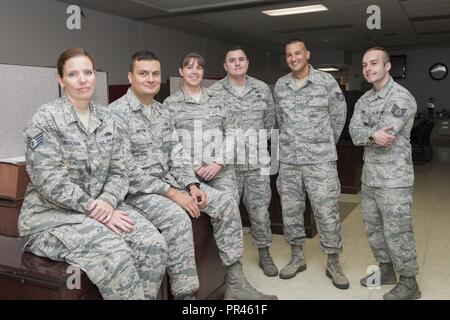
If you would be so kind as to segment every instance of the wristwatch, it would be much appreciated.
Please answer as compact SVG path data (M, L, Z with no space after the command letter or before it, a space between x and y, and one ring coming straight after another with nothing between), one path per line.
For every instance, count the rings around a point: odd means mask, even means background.
M192 183L191 183L187 185L186 189L189 191L190 191L190 188L194 185L198 186L196 187L200 189L200 183L196 182Z
M370 135L368 138L369 142L373 144L374 142L375 144L375 140L373 136L373 135Z

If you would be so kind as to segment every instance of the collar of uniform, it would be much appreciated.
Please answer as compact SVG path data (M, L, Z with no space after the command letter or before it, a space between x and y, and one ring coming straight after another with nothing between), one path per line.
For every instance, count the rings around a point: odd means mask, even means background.
M246 74L246 79L245 86L246 90L244 95L246 94L253 89L256 88L256 85L254 81L253 82L253 78L247 75ZM232 90L232 84L230 79L229 76L226 76L224 83L224 87L229 91L231 92Z
M309 64L310 70L310 72L307 78L307 80L308 80L314 84L320 84L321 79L320 76L320 72L322 72L315 69L310 65Z
M310 71L307 77L306 76L306 81L311 81L309 82L316 83L317 81L317 75L318 71L316 70L309 64ZM291 72L286 82L287 86L295 90L296 86L295 83L296 79Z
M127 92L126 95L128 99L128 103L132 111L136 112L144 109L143 106L143 105L134 93L130 87ZM151 109L154 110L153 106L157 105L159 103L154 99L153 98L151 105L152 106Z
M179 90L174 93L171 97L171 100L172 98L174 102L182 102L186 100L184 92L182 88L179 89Z
M212 90L208 89L210 88L202 87L202 96L204 95L205 97L209 99L211 97L215 95L215 94Z
M103 123L103 117L96 107L96 104L92 102L90 102L90 107L91 115L90 120L89 133L93 133L96 129L96 128L100 127Z
M181 87L181 89L175 93L173 99L177 102L183 102L198 104L202 104L206 103L212 95L212 92L206 88L202 86L201 87L201 94L199 102L195 101L194 99L189 96L185 94L183 87Z
M72 104L65 94L62 98L61 96L61 101L67 123L68 124L78 121L76 115L75 116L75 111Z
M68 96L64 96L60 99L62 99L62 104L67 122L68 124L76 122L78 122L78 117L76 116L76 112L73 105L67 97ZM102 124L103 120L101 119L102 117L98 115L97 109L95 105L91 100L89 104L90 114L90 120L89 120L92 124L93 125L89 128L89 132L92 133L98 127Z
M127 92L126 95L128 99L128 103L131 109L136 112L137 111L141 110L143 107L142 103L140 101L136 96L130 87Z
M394 83L393 79L391 76L388 82L387 82L381 90L377 92L373 87L371 90L368 98L369 102L372 102L377 99L380 98L384 99L389 91L390 91Z
M228 75L223 79L223 86L227 91L231 91L232 85L231 86L231 81Z

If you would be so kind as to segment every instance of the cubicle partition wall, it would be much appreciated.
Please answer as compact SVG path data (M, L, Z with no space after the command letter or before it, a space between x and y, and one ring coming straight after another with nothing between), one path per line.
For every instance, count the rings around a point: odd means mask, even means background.
M0 159L20 156L24 155L25 150L24 146L23 131L29 118L34 114L38 107L59 97L61 94L56 78L57 73L56 68L4 64L0 64L0 155ZM95 95L94 100L105 105L108 105L108 94L107 73L100 70L97 74L97 89Z

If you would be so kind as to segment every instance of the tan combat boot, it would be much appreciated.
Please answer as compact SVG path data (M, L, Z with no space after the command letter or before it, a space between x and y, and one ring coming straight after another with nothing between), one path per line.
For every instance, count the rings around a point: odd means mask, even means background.
M242 270L242 264L238 261L230 266L226 267L226 288L224 298L224 300L278 300L277 296L273 295L267 295L262 293L258 291L246 280Z
M288 279L293 278L296 274L305 270L306 270L306 261L302 250L302 246L299 246L291 245L292 253L291 259L289 263L284 267L280 270L280 275L278 276L282 279Z
M415 276L409 277L400 276L399 282L392 290L382 296L384 300L409 300L418 299L422 296L417 282Z
M259 266L263 271L265 275L270 277L277 276L278 274L278 269L276 265L275 265L271 256L270 257L269 247L264 247L266 248L258 248L259 254Z
M328 257L327 265L326 270L326 276L331 279L334 286L340 289L348 289L349 287L349 282L342 270L339 261L339 255L337 254L329 254Z

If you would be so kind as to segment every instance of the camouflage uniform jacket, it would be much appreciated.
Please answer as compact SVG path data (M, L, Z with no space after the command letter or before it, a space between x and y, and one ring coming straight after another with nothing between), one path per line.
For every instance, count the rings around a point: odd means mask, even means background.
M408 187L413 185L414 175L411 152L410 134L414 121L417 106L414 97L403 87L391 79L378 93L373 89L369 90L357 101L349 128L352 139L354 144L364 146L364 164L362 176L362 182L373 187ZM369 137L381 128L391 125L395 127L389 132L395 135L397 139L391 147L382 147L370 142Z
M139 192L149 194L165 194L171 186L184 190L189 184L198 182L191 165L191 161L178 140L178 135L173 124L170 114L162 104L154 100L150 108L146 110L130 88L124 96L112 103L109 107L114 114L124 134L124 145L127 155L127 161L130 171L130 179L129 193L134 194Z
M203 87L199 103L184 94L183 90L179 90L164 101L164 105L171 114L174 124L181 139L185 150L191 157L195 171L203 164L209 164L215 162L223 165L232 160L224 158L227 156L225 141L225 128L229 117L222 105L218 94L211 91ZM229 158L233 159L234 154L231 150L228 154Z
M82 123L78 119L71 103L67 98L63 97L40 107L29 121L25 130L26 148L26 166L31 181L29 185L19 219L19 228L21 236L29 235L49 228L67 224L80 223L90 214L89 205L93 200L98 198L107 202L115 208L124 198L128 189L128 170L122 150L121 137L112 118L106 111L105 107L91 102L90 107L91 112L89 130L85 129Z
M337 82L330 74L316 70L310 66L310 72L303 87L296 89L295 80L291 73L280 78L275 85L275 95L277 122L280 132L279 140L280 148L280 162L302 165L322 163L337 160L336 144L344 126L346 117L346 103L341 90Z
M261 129L269 130L273 128L275 123L274 104L272 94L268 85L261 81L247 75L246 88L243 95L239 96L234 89L228 76L214 84L208 89L221 93L222 104L230 114L230 118L226 125L227 133L230 134L235 132L238 147L241 143L244 148L245 156L242 162L236 156L235 170L252 170L267 166L269 156L267 148L266 140L259 142L253 153L247 139L243 144L244 135L248 129L252 129L258 135ZM264 135L264 139L269 138L270 130ZM239 153L238 148L234 153Z

